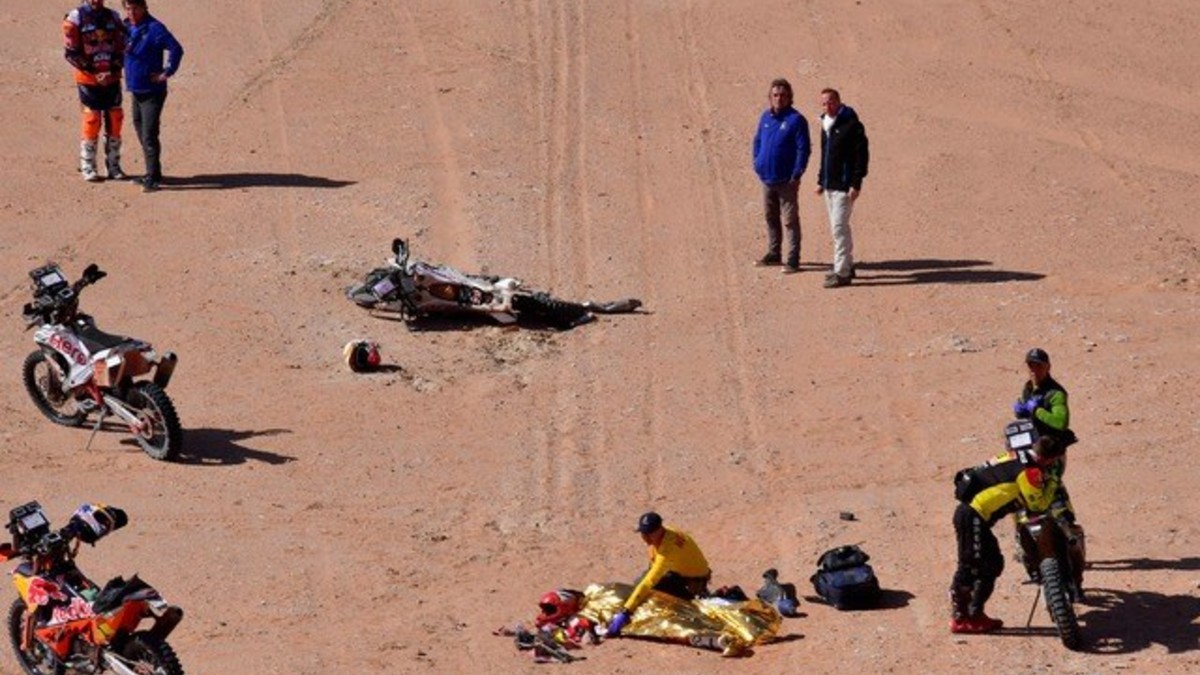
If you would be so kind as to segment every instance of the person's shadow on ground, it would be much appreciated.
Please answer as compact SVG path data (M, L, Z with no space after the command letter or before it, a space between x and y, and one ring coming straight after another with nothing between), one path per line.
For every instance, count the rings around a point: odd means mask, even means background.
M225 429L200 428L198 429L185 429L183 446L177 461L182 464L217 466L241 464L251 460L258 461L273 465L278 465L296 461L295 457L247 447L239 442L259 436L273 436L292 432L287 429L269 429L258 431L237 431Z
M178 190L219 190L276 187L323 188L338 188L354 185L356 181L337 180L316 176L293 173L246 173L201 174L192 176L168 176L163 178L160 184L164 188Z
M1007 270L983 269L992 265L991 261L968 259L910 259L861 262L854 264L855 276L851 286L878 286L939 283L946 284L964 284L997 283L1020 281L1036 281L1044 278L1045 274ZM824 269L830 269L830 265L820 265Z

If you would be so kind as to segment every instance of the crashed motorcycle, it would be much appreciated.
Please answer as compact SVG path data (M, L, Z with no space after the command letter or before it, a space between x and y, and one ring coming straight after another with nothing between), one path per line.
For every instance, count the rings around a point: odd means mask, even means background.
M106 418L115 417L126 425L140 447L154 459L169 460L177 457L182 445L182 430L175 407L165 391L178 360L172 351L159 355L149 343L134 338L105 333L98 329L92 316L79 311L79 298L81 291L108 275L92 263L77 281L70 283L56 264L50 263L31 271L33 302L25 304L23 314L27 329L37 326L34 339L39 348L29 354L23 365L23 378L26 389L38 410L54 423L66 426L82 426L90 414L96 413L88 448Z
M8 526L13 542L0 545L0 561L21 560L11 576L19 596L12 604L8 617L8 633L14 654L25 675L63 675L67 673L133 675L184 675L176 654L166 639L182 619L182 609L167 602L160 593L135 575L127 580L118 576L101 588L85 576L74 563L81 543L91 544L128 523L124 512L111 506L86 504L78 508L65 527L55 531L36 500L11 510Z
M1073 604L1083 600L1082 578L1086 562L1086 549L1084 533L1081 527L1074 522L1064 492L1059 490L1047 511L1039 513L1022 510L1015 514L1017 538L1021 553L1019 557L1032 581L1039 584L1047 609L1062 642L1068 649L1077 650L1082 646L1082 634ZM1009 453L1018 458L1027 457L1038 441L1038 432L1030 420L1016 420L1005 427L1005 437Z
M574 302L558 299L545 292L528 290L517 278L466 274L446 265L433 265L410 258L410 251L406 240L396 238L392 244L393 257L382 267L371 270L364 279L347 290L347 297L362 308L397 313L407 320L439 315L457 315L470 314L486 316L502 324L510 324L523 319L565 330L588 322L597 314L625 313L637 310L642 304L640 300L629 298L613 302Z

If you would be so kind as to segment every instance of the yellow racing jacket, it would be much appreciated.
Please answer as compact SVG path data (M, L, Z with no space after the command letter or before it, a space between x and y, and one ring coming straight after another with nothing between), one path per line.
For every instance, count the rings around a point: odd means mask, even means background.
M967 503L989 524L1021 508L1036 512L1043 512L1048 510L1058 490L1060 479L1058 473L1035 466L1025 467L1013 457L1001 457L991 463L970 469L977 490Z

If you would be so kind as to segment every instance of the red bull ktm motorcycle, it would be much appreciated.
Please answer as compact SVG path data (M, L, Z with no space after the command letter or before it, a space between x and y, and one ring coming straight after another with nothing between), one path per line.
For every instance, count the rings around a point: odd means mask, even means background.
M122 510L99 504L86 504L78 508L65 527L54 531L38 502L30 502L11 511L8 526L13 542L0 545L0 561L21 560L11 576L19 596L12 604L7 625L11 647L22 672L28 675L102 674L129 675L184 675L177 656L165 639L183 618L182 610L164 600L160 593L135 575L127 580L118 576L100 588L82 573L74 562L81 543L92 543L128 522Z
M141 448L154 459L173 460L182 447L182 430L175 407L165 391L178 359L172 351L159 355L149 343L134 338L106 333L100 330L91 316L78 310L81 290L107 276L94 264L89 265L77 281L70 283L56 264L50 263L31 271L33 302L25 304L23 313L27 329L36 326L34 340L38 347L24 361L23 378L27 392L40 412L54 423L66 426L82 426L91 414L96 414L89 445L106 418L114 418L127 427Z
M469 274L445 265L434 265L410 258L409 246L405 240L398 238L392 242L393 257L382 267L373 270L346 291L347 297L361 308L396 313L408 321L439 315L466 315L485 316L501 324L511 324L524 320L565 330L590 322L596 314L634 313L643 303L632 297L611 302L572 302L553 297L547 292L530 290L518 278Z

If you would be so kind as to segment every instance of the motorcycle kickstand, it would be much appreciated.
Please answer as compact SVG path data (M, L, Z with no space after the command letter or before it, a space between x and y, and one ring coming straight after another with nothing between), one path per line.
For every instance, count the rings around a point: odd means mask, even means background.
M90 435L87 443L84 449L85 452L89 450L95 436L101 427L106 414L108 410L107 407L103 407L100 411L95 425Z
M1042 589L1040 584L1039 584L1031 610L1027 619L1026 628L1031 627L1032 619L1036 610L1041 595Z

